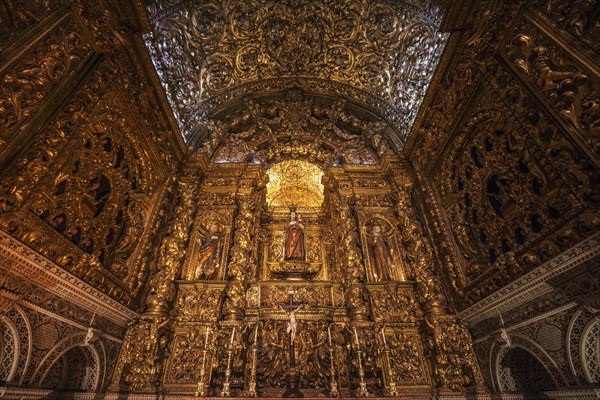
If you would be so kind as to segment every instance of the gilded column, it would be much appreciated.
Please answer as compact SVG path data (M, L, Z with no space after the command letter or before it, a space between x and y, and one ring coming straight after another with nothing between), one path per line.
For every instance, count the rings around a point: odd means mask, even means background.
M399 223L399 230L407 264L411 266L415 281L417 285L417 294L422 307L425 313L425 325L426 343L430 353L429 357L432 364L438 388L444 391L464 391L466 388L481 383L481 378L475 360L472 347L472 340L464 324L453 315L448 312L449 308L438 277L435 272L435 263L429 242L411 200L412 186L394 184L395 208Z
M360 247L356 218L353 214L349 201L336 193L332 193L332 199L333 205L336 216L334 219L335 224L338 228L338 236L339 242L342 246L343 260L345 266L346 302L349 309L351 318L358 321L366 320L369 314L368 303L368 295L364 284L365 280L365 272L362 254Z
M227 320L240 320L243 316L244 311L246 307L246 290L249 276L253 269L253 259L252 255L254 246L253 239L257 239L257 235L253 235L260 210L258 203L261 197L259 191L238 197L238 213L235 220L234 227L235 230L234 235L233 246L230 253L230 260L227 272L228 282L225 291L225 301L223 307L223 311Z
M126 333L110 390L116 391L124 389L139 391L153 391L159 384L165 350L169 340L168 336L171 320L169 313L176 292L174 282L179 274L182 265L189 236L190 228L194 219L199 188L199 175L194 171L179 178L177 185L177 204L174 208L172 219L160 245L156 258L155 274L151 276L149 285L150 289L146 299L145 311L139 321L132 321Z

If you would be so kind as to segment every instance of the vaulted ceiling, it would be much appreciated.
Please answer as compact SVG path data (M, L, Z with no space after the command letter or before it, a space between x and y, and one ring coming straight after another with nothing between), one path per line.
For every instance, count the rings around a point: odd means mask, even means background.
M280 95L292 89L301 89L307 97L330 98L329 102L342 98L352 109L362 108L387 123L388 140L396 151L403 146L441 54L447 35L438 32L445 4L436 0L426 1L296 0L274 1L263 0L189 1L149 0L146 5L154 30L144 38L186 142L191 148L199 148L210 135L210 120L222 110L261 96Z

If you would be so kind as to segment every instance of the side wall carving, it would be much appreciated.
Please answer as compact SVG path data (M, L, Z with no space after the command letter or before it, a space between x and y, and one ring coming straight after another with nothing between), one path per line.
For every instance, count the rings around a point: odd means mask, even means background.
M151 62L141 57L139 42L122 43L118 37L143 28L143 24L135 19L119 20L110 3L99 3L83 7L76 0L51 4L19 2L3 9L1 17L6 24L0 52L0 78L3 82L0 98L0 159L2 182L0 186L0 227L85 281L126 305L136 307L143 294L149 271L146 258L149 234L158 217L169 175L176 169L183 152L176 128L167 113L155 112L165 105L155 90ZM133 4L118 5L134 13ZM99 24L98 18L102 15L109 19Z
M423 187L425 227L434 239L435 256L444 262L440 272L447 290L473 336L476 356L487 386L494 392L513 391L581 390L591 382L585 368L595 364L594 351L586 350L586 332L596 332L592 320L598 312L598 186L600 160L598 156L598 96L600 63L594 38L598 36L597 7L590 4L541 0L517 3L512 2L478 3L473 9L468 2L455 2L443 27L452 31L446 51L405 149Z
M526 3L499 2L494 4L480 3L470 12L460 6L467 2L455 2L461 15L447 20L446 29L466 30L450 36L446 63L438 72L407 146L409 156L427 190L430 232L442 231L444 235L436 243L439 258L446 260L445 276L458 308L466 308L588 237L598 229L600 223L598 185L600 160L598 156L598 100L600 61L588 39L599 29L589 18L594 12L591 5L563 5L552 0Z
M146 294L151 266L149 262L153 241L150 232L162 223L161 209L167 205L171 175L177 170L185 150L175 122L161 93L152 64L134 33L147 29L134 2L81 2L77 0L55 1L18 1L0 4L0 318L4 345L0 363L0 378L9 386L2 388L2 395L17 395L21 388L40 388L39 396L46 396L56 389L105 391L112 376L127 322L137 316L135 310Z

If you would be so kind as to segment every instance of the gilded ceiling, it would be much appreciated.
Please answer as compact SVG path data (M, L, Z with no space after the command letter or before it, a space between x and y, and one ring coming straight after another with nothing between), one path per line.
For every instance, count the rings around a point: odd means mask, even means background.
M184 1L152 0L146 3L154 30L144 38L187 144L197 142L200 129L214 112L225 105L252 94L286 90L291 87L299 87L308 92L340 97L374 110L389 123L398 127L400 141L404 142L414 120L446 40L446 35L438 32L443 12L441 2L431 1L290 0L282 1L250 0L209 1L197 0Z

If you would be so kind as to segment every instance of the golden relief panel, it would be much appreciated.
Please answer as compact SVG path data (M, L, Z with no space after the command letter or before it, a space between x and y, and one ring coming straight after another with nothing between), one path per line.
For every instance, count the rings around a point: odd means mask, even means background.
M312 307L329 307L333 306L332 299L332 288L331 284L304 286L296 282L290 283L274 282L271 284L261 284L260 295L260 303L262 307L270 307L278 309L280 305L286 302L290 288L294 290L297 301L306 304L305 309Z
M210 331L207 331L207 326L195 326L188 330L175 333L172 343L172 352L169 365L166 369L167 372L163 382L166 384L176 384L180 385L191 384L196 385L199 379L199 370L198 365L202 364L202 359L204 355L203 350L208 349L206 345L206 331L210 336ZM204 359L205 364L211 361Z
M427 365L424 362L424 350L422 340L418 332L414 332L390 329L393 335L386 335L390 350L390 361L392 374L391 378L399 385L403 386L418 385L430 385L431 381Z
M0 92L0 155L4 152L5 148L27 121L36 113L59 83L69 75L91 52L91 47L85 40L74 24L73 17L68 16L41 40L19 57L17 62L10 65L3 65L3 73L0 77L2 84Z
M407 287L399 286L393 284L380 287L369 285L368 288L372 304L373 318L376 323L416 323L424 316L418 305L415 295L414 290L411 286Z
M174 307L177 321L186 322L216 322L219 317L218 313L221 308L223 291L225 284L221 283L202 284L200 283L189 283L179 282L177 296Z

